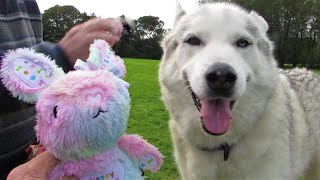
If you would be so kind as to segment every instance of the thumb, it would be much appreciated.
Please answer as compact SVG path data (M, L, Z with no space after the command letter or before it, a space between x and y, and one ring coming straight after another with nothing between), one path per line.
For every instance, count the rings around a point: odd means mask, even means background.
M53 169L60 161L56 159L53 155L48 152L44 152L37 156L28 162L17 167L11 171L7 178L7 180L14 180L16 179L27 180L47 179L47 178Z

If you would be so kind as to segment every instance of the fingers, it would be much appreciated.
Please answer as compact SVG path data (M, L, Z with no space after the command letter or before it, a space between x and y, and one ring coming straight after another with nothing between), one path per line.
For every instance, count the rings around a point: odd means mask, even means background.
M77 35L77 34L83 36L87 35L88 38L89 36L89 42L90 44L93 39L103 39L107 41L111 46L117 42L121 36L123 29L121 22L117 19L113 19L109 18L110 19L95 18L93 18L82 24L79 24L73 27L66 35L70 38Z
M118 43L120 36L116 36L110 33L106 32L101 32L102 31L98 32L93 32L89 34L88 34L86 38L89 44L90 44L96 39L102 39L106 41L111 45L109 46L113 46L117 41Z
M82 24L76 26L70 30L67 34L59 43L60 46L64 51L69 60L70 64L74 66L74 64L78 58L84 60L88 59L89 53L89 46L93 43L95 39L102 39L108 42L112 46L119 40L122 34L123 29L121 21L118 19L113 19L93 18Z
M83 24L79 24L73 27L68 31L66 35L71 37L78 33L82 28L83 26Z
M107 18L109 19L98 18L94 18L84 23L82 28L87 32L100 31L107 31L116 36L120 36L123 30L123 27L121 21L117 19Z
M69 58L72 60L72 64L74 64L76 59L81 59L85 61L88 58L89 54L89 50L90 44L92 44L93 43L95 39L100 39L104 40L109 43L109 44L111 47L118 41L120 37L114 36L110 33L99 31L101 32L92 32L85 35L79 41L79 45L80 45L76 50L72 50L75 52L70 52L67 54L70 54ZM68 51L71 46L70 44L68 49L67 46L63 46L67 48L64 48L66 52L69 52ZM75 54L76 56L76 57L74 56Z
M10 172L10 173L7 178L7 180L16 180L14 179L27 180L46 179L49 175L53 169L60 161L56 159L53 155L47 152L43 152L38 156L34 158L28 162L24 164L19 166Z

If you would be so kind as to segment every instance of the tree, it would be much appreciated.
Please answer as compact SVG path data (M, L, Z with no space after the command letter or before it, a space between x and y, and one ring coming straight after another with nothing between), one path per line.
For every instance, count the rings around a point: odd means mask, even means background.
M163 28L164 22L157 17L151 16L144 16L136 20L136 30L131 34L125 33L120 40L114 47L116 53L123 57L130 57L150 59L160 59L162 54L162 50L160 44L160 42L166 32ZM121 17L124 18L124 16Z
M248 10L255 10L266 19L270 27L268 32L270 37L274 41L276 46L275 50L275 54L281 67L288 64L295 66L301 66L313 68L320 68L320 0L273 0L269 1L263 0L198 0L199 4L220 1L229 1L238 3Z
M158 17L150 16L144 16L136 20L136 29L131 34L127 33L124 33L120 40L113 48L117 54L123 57L143 58L152 59L160 59L162 54L162 50L160 46L160 42L163 36L167 30L163 29L164 23ZM83 22L96 15L92 14L89 16L85 13L80 13L75 7L71 6L59 6L57 5L45 11L43 15L44 33L44 41L56 42L60 40L70 28L77 24L78 24ZM121 18L125 18L125 16L121 16Z
M141 53L139 54L144 54L144 58L153 59L160 59L162 54L162 50L160 44L161 39L162 39L165 32L163 28L164 24L165 23L158 18L159 17L149 16L142 16L144 17L140 17L137 21L137 28L136 33L138 34L139 38L139 39L136 43L137 51Z
M137 21L137 26L136 28L138 33L140 37L140 39L150 39L159 40L162 38L165 31L163 28L164 24L165 23L158 18L160 17L148 16L142 16L144 17L140 17Z
M45 41L56 42L63 38L67 31L77 24L79 24L86 21L92 17L92 16L87 15L87 13L80 13L80 11L74 7L69 5L67 6L61 6L57 5L45 11L44 10L43 16L42 14L44 33L44 39Z

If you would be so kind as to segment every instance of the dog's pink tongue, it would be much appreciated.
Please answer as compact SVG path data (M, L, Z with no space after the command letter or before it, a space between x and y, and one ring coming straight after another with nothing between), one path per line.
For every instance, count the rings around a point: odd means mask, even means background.
M200 116L203 120L203 124L209 133L218 135L226 133L229 129L230 126L231 116L230 101L226 99L219 99L215 100L201 100L201 105Z

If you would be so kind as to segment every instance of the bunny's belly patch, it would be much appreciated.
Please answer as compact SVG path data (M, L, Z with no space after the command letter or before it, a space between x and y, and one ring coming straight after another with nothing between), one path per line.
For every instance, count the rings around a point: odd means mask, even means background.
M124 178L124 167L119 161L115 161L111 163L110 163L104 171L103 173L90 173L84 176L79 178L79 180L123 180Z

